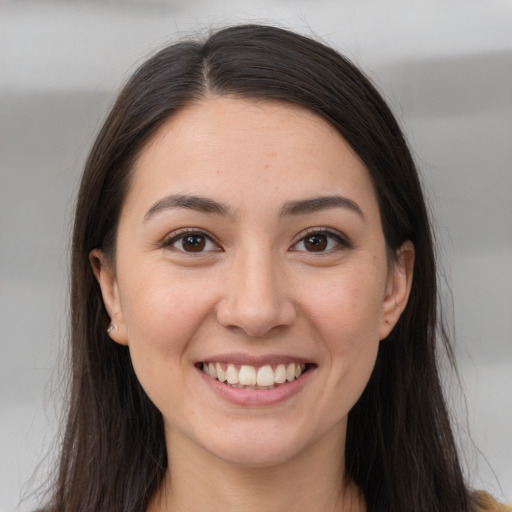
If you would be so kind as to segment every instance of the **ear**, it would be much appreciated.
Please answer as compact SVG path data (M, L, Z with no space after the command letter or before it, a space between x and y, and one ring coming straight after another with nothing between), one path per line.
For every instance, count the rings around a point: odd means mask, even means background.
M406 307L412 285L415 253L414 245L410 241L406 241L397 252L394 260L390 269L385 298L383 303L380 330L380 339L382 340L388 336Z
M92 269L100 287L105 307L113 325L116 327L108 333L112 340L122 345L128 345L127 334L121 304L118 285L116 279L115 274L110 265L106 260L104 253L98 249L94 249L89 254L89 259Z

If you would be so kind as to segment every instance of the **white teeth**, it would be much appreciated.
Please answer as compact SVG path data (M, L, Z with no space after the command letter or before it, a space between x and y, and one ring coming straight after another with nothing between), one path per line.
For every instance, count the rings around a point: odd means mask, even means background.
M209 363L208 365L209 375L213 377L213 378L217 378L217 374L216 365L212 363Z
M217 379L221 382L225 382L226 380L226 373L222 368L220 363L217 363L216 366L217 375Z
M284 365L284 364L280 364L276 367L275 374L275 383L282 383L286 382L286 369Z
M269 364L259 368L257 374L257 382L258 386L269 386L273 385L275 381L274 372Z
M227 368L226 375L226 379L229 384L237 384L239 380L239 373L235 367L231 364L229 364Z
M226 370L224 370L221 363L217 362L202 363L202 371L213 378L237 388L246 389L271 389L277 385L292 381L300 377L306 369L306 365L298 363L278 364L273 371L272 365L265 365L259 368L249 365L242 365L238 367L233 364L228 364Z
M251 366L242 365L239 374L238 381L241 385L248 386L254 386L257 381L257 377L255 368ZM272 383L273 385L273 378Z
M286 372L286 379L289 381L293 381L295 378L295 365L294 363L290 363L287 367Z

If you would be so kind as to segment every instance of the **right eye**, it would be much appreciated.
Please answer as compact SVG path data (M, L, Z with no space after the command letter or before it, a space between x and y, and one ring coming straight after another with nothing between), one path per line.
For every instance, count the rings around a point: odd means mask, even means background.
M322 255L330 253L338 252L351 246L340 234L331 230L323 229L312 229L296 243L292 246L290 250L308 252L308 253Z
M182 231L173 235L172 235L164 242L163 246L178 251L186 253L198 253L214 251L218 251L219 247L212 239L202 232L192 231Z

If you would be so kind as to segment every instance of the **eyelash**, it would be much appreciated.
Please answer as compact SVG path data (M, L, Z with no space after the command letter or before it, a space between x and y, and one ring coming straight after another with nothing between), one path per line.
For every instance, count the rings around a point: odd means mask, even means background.
M325 254L352 247L351 243L337 231L323 228L311 228L302 234L300 239L291 246L290 251L295 252L304 252L312 254ZM204 249L210 243L216 246L215 251L222 251L218 243L207 233L198 229L185 228L172 233L165 239L161 245L164 248L171 248L186 254L200 254L212 251L212 249ZM189 251L183 249L185 248L171 247L181 241L182 245L187 236L192 237L202 238L205 244L196 251L193 250ZM326 247L320 247L319 251L303 249L297 249L297 246L302 243L305 244L309 236L310 240L314 237L326 237ZM329 247L329 239L335 241L335 247Z
M322 228L312 228L301 234L301 238L292 246L291 250L305 252L312 254L326 254L344 249L352 248L352 244L343 236L338 232L333 230ZM315 236L321 236L335 241L335 247L328 247L330 241L327 241L327 248L319 251L312 251L296 249L297 246L302 243L305 244L308 237L312 238Z
M162 248L169 248L174 249L179 252L187 254L201 254L207 252L202 249L198 251L187 251L182 248L172 247L173 245L177 243L181 240L183 245L183 243L186 237L202 237L206 244L211 243L215 245L217 249L215 250L221 250L217 242L210 235L203 231L198 229L185 228L172 233L165 239L161 245Z

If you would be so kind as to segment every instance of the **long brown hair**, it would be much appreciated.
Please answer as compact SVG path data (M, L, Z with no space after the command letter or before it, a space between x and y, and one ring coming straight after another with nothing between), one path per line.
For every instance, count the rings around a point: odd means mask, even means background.
M89 252L97 247L114 258L117 225L121 206L130 183L132 163L148 140L171 115L206 94L227 95L283 101L305 107L330 122L355 150L371 174L378 196L384 234L391 254L406 240L414 242L416 253L414 276L409 304L389 337L381 343L375 368L365 391L349 414L345 459L347 476L357 484L366 498L368 511L404 512L471 511L471 499L464 482L438 372L437 353L439 343L453 363L453 353L437 315L437 275L430 224L416 168L401 131L389 108L371 83L351 62L324 44L283 29L258 25L230 27L210 35L205 41L185 41L166 47L142 65L124 87L97 137L86 164L77 201L72 250L71 307L71 381L60 462L48 511L71 512L141 512L162 481L167 465L162 416L142 389L133 371L128 349L111 341L105 332L109 321L89 261Z

